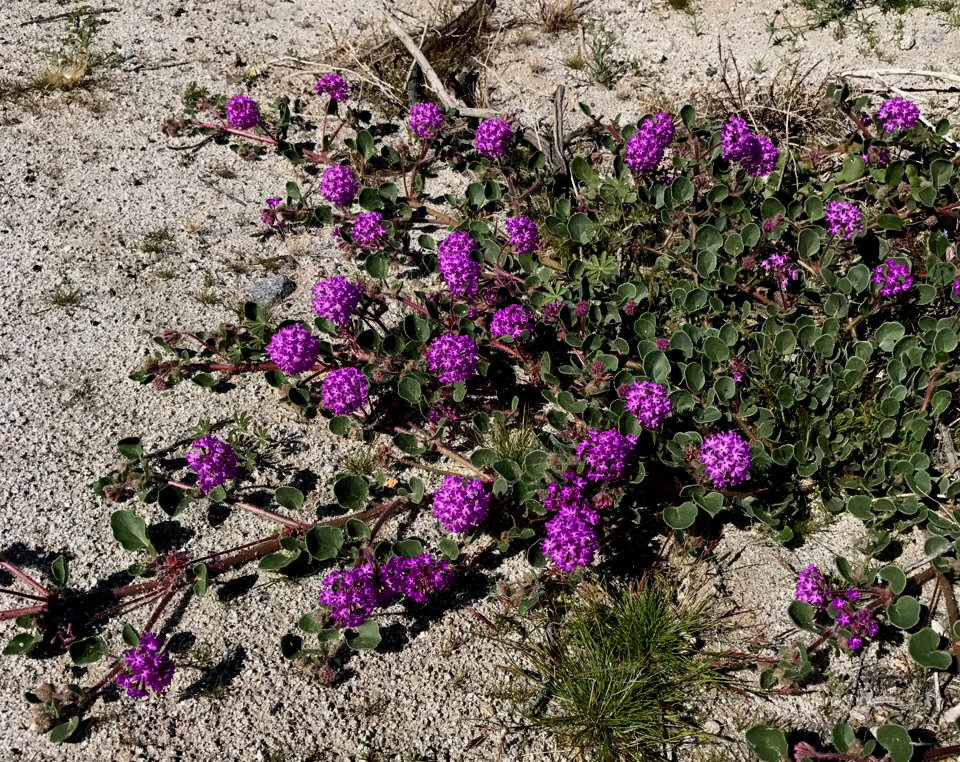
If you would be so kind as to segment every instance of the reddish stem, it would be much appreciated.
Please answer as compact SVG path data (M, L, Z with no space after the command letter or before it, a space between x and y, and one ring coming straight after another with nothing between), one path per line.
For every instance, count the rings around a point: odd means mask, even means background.
M937 365L931 371L925 396L920 410L923 412L927 409L932 396L936 381L940 372L941 366Z
M45 604L36 606L0 611L0 621L14 619L23 615L32 615L46 613L48 606L49 605Z
M0 556L0 566L4 567L22 581L32 587L40 593L44 601L49 597L50 593L44 586L34 580L28 575L14 565L10 563Z

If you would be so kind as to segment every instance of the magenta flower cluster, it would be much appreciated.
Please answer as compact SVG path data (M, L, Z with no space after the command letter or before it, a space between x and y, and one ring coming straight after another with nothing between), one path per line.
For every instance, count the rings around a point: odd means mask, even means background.
M724 125L722 131L722 155L725 160L740 163L751 177L759 177L769 175L776 166L779 156L778 151L768 137L755 135L743 118L731 116Z
M960 276L953 282L952 287L953 291L956 296L960 297Z
M704 440L699 453L699 460L711 482L718 489L727 488L748 480L751 461L749 443L740 435L733 431L710 434Z
M217 486L236 476L238 471L237 461L233 448L228 444L217 438L210 435L206 435L192 441L192 449L185 452L185 458L189 466L197 475L197 484L203 493L207 494Z
M481 269L481 264L472 259L471 253L478 250L478 245L468 232L461 230L449 234L438 246L438 267L452 295L463 297L474 297L477 292L477 284Z
M354 220L351 233L354 243L363 248L378 248L382 246L382 242L387 233L386 224L382 222L382 213L374 212L359 212Z
M433 515L449 532L466 532L478 525L488 516L490 496L480 479L451 475L447 474L434 494L433 505Z
M332 165L323 171L320 187L321 195L328 201L338 207L345 207L351 203L359 191L359 184L353 171L350 167L343 165Z
M633 413L640 424L649 428L654 428L660 425L670 414L673 408L666 389L661 385L651 381L638 381L628 387L623 395L626 409Z
M155 634L148 632L143 634L137 646L125 651L123 657L123 670L116 675L115 683L126 691L129 696L139 699L147 696L148 689L159 694L171 683L175 670L175 665L167 653L160 651L160 642Z
M237 129L248 130L256 126L260 118L260 112L254 100L247 96L242 94L238 94L230 98L227 102L226 107L227 119L229 124Z
M576 449L576 454L585 464L584 476L591 481L602 481L620 478L624 475L630 457L638 439L637 435L623 435L614 429L603 431L591 429L586 438L579 443Z
M438 591L445 589L453 579L453 572L447 560L425 552L409 559L392 555L381 567L381 581L385 589L394 595L405 596L418 603L425 603Z
M514 218L506 218L504 223L510 239L510 243L519 254L535 252L539 246L540 240L537 227L534 221L527 216L522 214Z
M598 514L590 508L583 492L589 481L572 471L567 471L563 474L565 482L551 482L548 486L548 493L544 501L545 507L556 514L545 524L546 536L541 545L544 555L561 571L572 571L590 564L599 546L596 528L600 518Z
M324 75L318 80L313 89L317 95L327 94L333 102L345 102L348 98L348 87L346 81L339 75L335 73L329 73Z
M281 203L280 197L270 197L265 200L265 207L261 210L260 215L261 222L269 227L281 228L283 224L275 210Z
M331 410L335 415L345 415L353 412L363 407L368 401L369 385L368 378L356 367L345 367L331 371L324 379L321 389L322 400L324 407Z
M871 281L881 286L879 292L881 296L893 296L899 293L908 291L913 282L909 266L898 262L892 258L886 258L883 263L874 268Z
M411 131L419 137L425 140L433 139L439 134L445 119L444 115L436 104L428 102L414 104L410 110L408 123Z
M326 278L314 285L312 293L315 298L311 302L314 312L321 317L327 319L340 326L346 326L349 322L352 315L359 304L363 291L362 282L352 283L345 276L339 275Z
M790 280L796 280L798 276L797 270L791 266L790 259L788 255L784 253L773 253L766 259L761 262L761 267L766 271L771 274L780 287L786 287Z
M370 561L351 568L333 571L322 580L318 599L321 605L329 607L331 615L338 627L356 627L363 623L380 603L382 598L376 567Z
M475 146L478 152L490 158L495 158L505 155L512 138L512 130L508 124L498 119L491 118L480 121L475 134Z
M890 157L887 149L873 146L871 146L867 152L861 154L861 158L867 166L874 165L880 167L886 166L889 162Z
M851 203L834 199L825 206L825 214L829 235L842 235L845 240L850 240L856 232L864 233L864 227L860 211Z
M898 130L909 130L914 128L920 116L920 109L911 101L899 96L885 100L877 111L876 118L886 133Z
M670 117L665 112L658 112L651 117L644 120L636 132L627 142L627 148L624 161L634 174L652 172L659 166L663 159L666 148L672 140L674 135L674 125Z
M846 641L848 647L853 650L859 649L865 637L873 637L877 634L879 626L869 608L854 609L853 602L859 599L860 595L856 588L848 588L842 592L833 590L828 584L821 570L815 565L811 564L799 573L795 591L795 599L811 604L818 611L830 611L835 618L837 625L850 631L850 636Z
M464 381L475 373L477 369L477 347L473 338L467 335L443 335L434 339L428 348L426 359L428 368L436 373L441 384L450 384Z
M294 374L301 373L313 367L319 354L320 349L319 340L300 323L295 323L277 331L267 346L267 353L280 370L288 374Z
M493 315L490 324L490 332L493 337L509 336L515 340L520 339L524 331L532 330L534 318L534 314L517 303L497 310Z

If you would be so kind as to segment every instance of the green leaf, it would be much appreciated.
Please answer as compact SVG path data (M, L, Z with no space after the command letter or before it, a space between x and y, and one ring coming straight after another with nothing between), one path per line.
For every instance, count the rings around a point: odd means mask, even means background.
M881 349L886 352L891 352L896 344L904 337L906 330L904 326L898 322L889 321L884 323L878 328L873 337Z
M704 352L709 359L714 362L726 362L729 358L729 347L723 340L715 336L708 336L703 343L703 348Z
M787 757L788 746L786 737L780 729L767 725L755 725L746 732L746 739L751 748L763 762L778 762Z
M901 568L893 563L882 568L878 573L878 578L887 582L891 591L896 595L900 595L905 588L907 580L905 574Z
M863 264L857 264L849 270L846 276L856 292L861 292L868 288L871 280L871 270Z
M406 375L401 378L398 384L398 392L401 397L412 403L417 403L421 399L422 393L421 383L413 375Z
M425 486L421 478L415 477L411 477L409 480L409 485L411 492L411 498L414 503L418 504L422 501L425 491Z
M542 450L536 450L527 454L524 459L523 468L525 473L529 476L534 478L538 478L542 475L546 468L548 459L548 454Z
M292 511L298 511L302 508L305 499L303 494L299 489L288 486L281 486L275 492L275 499L278 505Z
M530 546L527 551L527 562L534 568L545 568L548 562L542 550L542 546L540 542L537 542Z
M195 384L203 388L212 388L218 384L217 378L211 374L207 373L200 373L191 377L191 381Z
M284 658L291 660L298 658L302 652L303 641L301 637L292 633L287 633L281 639L281 652Z
M301 552L298 550L289 555L280 551L269 554L261 559L258 566L261 570L272 571L276 571L284 568L290 565L300 557Z
M703 278L707 277L716 269L717 263L717 258L716 254L708 250L704 250L699 253L697 257L697 261L696 265L698 274Z
M857 740L853 730L849 725L843 724L837 724L833 726L832 735L833 744L841 754L846 754L852 745Z
M227 496L226 490L222 485L218 485L206 495L211 502L221 502L225 500Z
M383 280L387 278L388 272L388 263L386 258L380 255L372 255L367 257L364 266L367 272L370 276L379 280Z
M206 565L202 563L198 563L193 565L192 569L195 579L193 586L194 593L198 598L204 595L208 587L208 571Z
M103 657L107 652L107 644L103 639L97 636L92 636L80 640L74 641L69 647L69 655L74 663L80 665L85 665L94 663Z
M874 734L877 740L887 751L893 762L909 762L914 753L914 746L907 731L902 726L894 724L886 724L876 729Z
M697 231L695 238L695 245L698 250L703 251L716 251L723 245L723 237L716 227L709 225L703 225Z
M600 186L600 178L587 161L582 156L576 156L570 163L570 168L575 177L587 186L591 190Z
M69 569L68 562L65 556L60 555L52 562L51 567L52 575L59 586L64 587L68 581L69 575Z
M459 557L460 553L458 544L450 538L443 538L438 544L439 551L450 561L454 561Z
M118 449L121 455L128 460L132 461L139 460L143 455L143 447L139 437L128 437L120 440L117 444Z
M899 231L903 231L903 221L897 214L882 214L877 219L877 224L879 228L886 230Z
M347 520L345 527L347 536L353 540L360 539L371 539L371 531L368 525L361 520L352 518Z
M422 454L425 450L419 443L419 440L412 434L401 432L393 436L393 441L397 448L407 454L415 456Z
M812 605L804 601L794 600L788 608L788 616L797 628L817 632L818 628L815 623L814 618L815 613Z
M12 638L3 649L2 654L4 656L20 655L28 653L42 641L42 636L38 634L24 633L20 633Z
M126 551L148 550L152 552L153 547L147 536L145 521L130 511L124 510L119 510L112 513L110 522L113 536Z
M579 212L571 217L567 224L567 230L570 237L575 243L584 244L589 242L593 238L595 230L594 225L586 214Z
M908 644L908 654L920 665L932 669L945 670L949 669L953 661L952 657L947 651L937 650L941 639L939 634L929 627L925 627L911 637Z
M50 731L49 738L50 742L54 744L59 744L65 741L73 735L79 727L80 719L77 715L65 722L57 725Z
M358 510L363 507L369 494L369 485L366 479L352 474L340 475L334 485L334 494L339 505L347 509Z
M663 518L666 524L673 529L680 530L689 528L695 521L699 510L697 505L691 501L687 501L679 506L670 506L664 509L663 514Z
M168 484L162 487L157 494L157 504L168 516L174 517L180 514L189 506L193 499L187 492L173 485Z
M930 175L934 188L941 188L948 183L953 173L954 168L952 162L942 159L935 159L930 166ZM895 762L900 762L896 759Z
M413 558L421 555L424 551L424 547L421 541L416 539L407 539L393 543L392 548L393 554L403 558Z
M305 537L306 550L316 561L324 561L336 558L344 542L343 533L338 528L330 526L323 526L310 528Z
M353 422L353 417L346 415L339 415L341 416L336 416L331 419L328 426L331 433L337 436L346 436Z
M904 630L908 630L914 627L919 621L921 610L918 600L912 596L901 596L886 608L889 621L897 627Z
M381 636L379 626L376 620L368 620L356 628L348 629L345 632L345 639L349 647L354 650L370 650L376 648L381 641Z
M480 448L471 453L470 460L473 465L479 468L486 466L491 465L499 459L496 452L488 448Z
M134 627L128 623L123 625L122 634L122 639L129 647L136 647L140 641L140 636Z
M516 483L521 478L522 472L519 465L514 461L506 459L501 459L494 463L492 468L500 474L511 483Z

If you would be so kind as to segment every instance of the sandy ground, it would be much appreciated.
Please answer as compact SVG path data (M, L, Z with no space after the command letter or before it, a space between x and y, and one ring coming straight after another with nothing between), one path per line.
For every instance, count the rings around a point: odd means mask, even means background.
M305 95L313 77L267 64L292 49L302 56L324 56L334 36L355 40L379 17L376 3L252 0L242 3L118 0L93 42L99 50L118 53L119 67L95 69L81 89L0 99L0 300L5 315L0 325L0 550L41 577L58 553L69 555L74 588L92 588L132 561L108 534L109 507L93 495L89 484L117 463L116 439L142 434L148 452L186 438L200 419L223 420L247 410L280 441L302 443L284 454L283 469L256 475L261 484L316 483L305 509L323 513L333 502L330 478L356 446L330 437L323 426L306 425L272 401L272 391L252 378L221 394L208 394L188 383L160 394L126 380L150 347L150 337L165 327L207 328L231 319L231 307L273 262L299 286L277 309L287 318L309 315L308 289L318 277L345 270L329 238L321 235L261 243L256 237L260 202L300 176L274 156L252 164L223 149L174 152L161 124L178 113L182 90L193 79L214 92L235 92L237 78L255 69L252 94L265 100L282 92ZM178 636L208 658L180 671L166 695L140 702L115 698L95 708L96 724L83 741L56 749L33 731L21 694L41 681L93 683L104 664L83 673L64 657L0 661L0 757L12 760L261 760L282 751L286 760L552 759L549 741L507 729L516 720L503 693L502 652L479 635L461 606L480 605L491 584L524 575L522 559L496 560L463 581L455 600L420 611L397 610L383 620L387 636L379 651L354 657L344 684L326 689L280 657L278 639L313 605L314 583L286 584L252 568L241 569L185 609L175 608L162 634ZM704 1L696 18L644 0L613 0L586 12L618 36L611 53L625 65L613 90L594 86L562 63L582 45L576 30L548 36L534 23L513 24L501 33L488 78L491 106L531 119L546 113L555 83L567 83L572 124L576 100L591 102L599 112L635 117L651 104L717 86L718 38L758 83L795 59L823 61L820 71L897 66L955 71L960 33L927 11L867 22L863 29L823 30L774 45L765 25L770 17L801 19L798 11L766 2ZM731 531L718 552L733 560L715 580L718 595L746 613L753 633L783 633L792 580L775 559L779 553L798 568L812 560L830 563L832 540L817 537L795 557L754 533ZM71 10L70 3L12 0L0 22L0 79L20 81L37 76L63 33L63 20L23 24ZM869 711L879 690L907 701L894 681L868 693L846 692L840 709L824 720L826 688L778 704L723 697L714 714L720 733L737 739L754 719L787 719L818 727ZM190 550L210 547L206 511L195 509L178 518L180 538ZM224 542L244 542L264 532L253 517L235 511L215 530ZM497 20L535 18L535 3L503 2ZM427 538L438 536L431 522L420 518L402 530ZM54 307L51 292L79 290L79 305ZM837 679L863 672L862 663L838 658ZM111 620L102 634L117 645L123 618ZM157 230L170 235L159 251L142 250ZM435 8L407 4L406 9L429 21ZM469 741L487 733L487 741L466 752ZM782 581L758 590L757 578ZM871 45L890 62L867 56ZM944 96L930 110L950 108ZM197 696L219 680L222 689Z

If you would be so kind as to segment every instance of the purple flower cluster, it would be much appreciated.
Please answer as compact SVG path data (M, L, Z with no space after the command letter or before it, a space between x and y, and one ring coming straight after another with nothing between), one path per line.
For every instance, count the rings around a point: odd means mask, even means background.
M439 134L445 119L444 115L436 104L428 102L414 104L410 110L408 123L412 131L419 137L425 140L433 139Z
M761 262L761 267L773 276L780 287L787 287L789 280L796 280L798 276L797 270L790 265L790 260L788 255L784 253L774 253Z
M321 317L330 320L340 326L347 326L353 313L359 304L363 291L361 283L351 283L345 276L339 275L327 278L317 283L312 289L312 293L315 298L311 302L314 312Z
M953 282L952 287L953 291L956 296L960 297L960 276Z
M436 338L431 342L426 355L427 365L430 370L437 372L438 379L443 384L451 384L466 380L477 371L477 347L473 338L467 335L444 335Z
M851 635L846 642L849 648L856 651L862 644L863 638L875 636L879 628L869 607L854 611L852 603L861 597L857 588L848 588L842 592L833 590L828 584L821 570L815 565L811 564L800 572L796 585L795 599L811 604L819 612L830 610L834 615L838 625L849 630Z
M833 200L826 205L825 214L829 235L843 235L844 240L850 240L856 232L864 233L864 227L860 211L851 203L837 200Z
M866 165L875 165L879 167L884 167L889 161L890 156L887 149L871 146L867 152L861 154L861 158Z
M370 561L349 569L336 570L325 577L322 581L318 601L331 609L331 615L338 627L356 627L363 623L380 603L382 597L376 568Z
M256 126L260 118L259 110L254 100L247 96L242 94L238 94L230 98L226 105L227 120L230 125L238 129L248 130Z
M658 349L662 351L666 351L669 347L669 340L665 337L661 337L656 339L656 345Z
M277 331L267 346L267 353L280 370L288 374L295 374L304 372L313 366L319 354L320 349L319 340L300 323L296 323Z
M879 292L881 296L892 296L898 293L908 291L913 281L908 265L900 264L893 258L886 258L883 263L874 268L872 275L872 283L882 285Z
M527 216L522 214L514 218L506 218L504 223L510 238L510 243L520 254L533 252L539 247L540 241L537 227L534 221Z
M545 322L553 322L557 321L560 309L566 304L561 300L555 300L555 301L545 304L541 308L541 313L542 317Z
M710 434L704 440L699 453L699 460L711 482L717 489L723 489L743 482L749 479L749 471L751 463L751 456L748 442L735 431Z
M175 664L165 652L161 652L158 638L155 634L147 632L143 634L137 647L126 650L123 655L125 671L118 673L115 679L115 683L126 690L128 695L135 698L144 698L147 694L147 689L159 694L168 686L174 676Z
M672 410L672 406L666 390L663 386L651 381L638 381L628 387L624 395L626 409L633 413L640 424L649 428L655 428L669 416Z
M228 444L217 438L210 435L205 435L193 441L192 448L185 453L185 458L189 466L197 475L197 484L203 493L207 494L217 486L236 476L238 471L237 461L233 448Z
M657 112L654 116L643 121L635 134L628 140L626 153L624 161L634 174L652 172L659 166L663 159L666 147L672 141L674 134L674 124L668 115L663 112Z
M769 175L776 166L780 154L768 137L755 135L744 119L732 115L724 125L722 131L722 155L725 160L740 163L751 177L759 177Z
M638 438L637 435L622 435L614 429L603 431L591 429L586 438L579 443L576 450L577 457L583 460L586 466L585 477L592 481L602 481L620 478L624 474L631 454Z
M365 375L358 369L354 367L345 367L334 370L327 374L322 384L321 393L324 407L328 408L336 415L345 415L351 413L364 406L368 401L369 383Z
M881 125L885 132L891 132L897 130L909 130L914 128L920 116L920 110L912 101L898 96L884 101L876 113L876 119Z
M447 587L453 579L453 572L446 559L435 557L427 551L413 558L391 557L381 566L381 581L386 590L398 596L405 596L419 603L424 603L435 593Z
M260 213L260 218L262 223L271 227L281 228L283 224L281 219L278 216L275 210L281 203L280 197L270 197L265 200L265 206Z
M490 332L493 337L509 336L516 340L520 339L524 331L532 330L534 317L533 313L517 304L513 304L496 311L492 317L490 324Z
M545 524L546 536L541 545L544 554L560 571L572 571L591 563L599 546L596 527L600 519L599 514L582 504L565 505Z
M479 525L488 516L490 496L480 479L451 475L447 475L435 493L433 501L433 515L449 532L465 532Z
M502 156L506 153L512 138L512 130L508 124L495 118L491 118L480 121L475 134L475 146L478 152L488 157L493 158Z
M382 244L382 240L387 234L387 227L382 221L382 213L374 212L359 212L354 221L351 234L354 242L364 248L379 248Z
M747 365L746 361L739 357L729 359L728 364L728 370L733 380L741 383L743 374L747 371Z
M481 269L480 264L472 259L471 253L479 249L477 244L467 231L454 231L438 244L438 267L450 291L453 296L470 297L475 296L477 292L477 283Z
M346 81L339 75L335 73L329 73L322 76L314 86L314 92L318 95L328 94L332 102L345 102L348 98L348 87Z
M330 165L323 173L320 186L321 194L325 199L338 207L344 207L351 203L359 191L359 184L352 169L344 165Z

